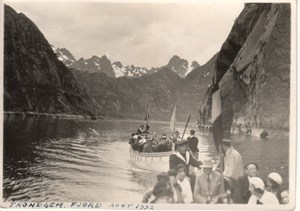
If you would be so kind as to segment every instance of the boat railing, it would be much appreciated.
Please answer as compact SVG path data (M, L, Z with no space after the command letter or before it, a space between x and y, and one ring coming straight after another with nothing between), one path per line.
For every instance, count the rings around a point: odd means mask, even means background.
M132 147L130 147L130 149L132 152L133 153L140 156L145 157L162 157L169 156L175 153L174 151L158 152L139 152L132 149Z

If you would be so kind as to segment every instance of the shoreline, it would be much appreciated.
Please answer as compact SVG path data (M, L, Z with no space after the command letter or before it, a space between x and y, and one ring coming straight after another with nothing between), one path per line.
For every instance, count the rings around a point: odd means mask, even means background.
M21 117L25 118L26 117L43 118L47 118L66 119L70 119L89 120L94 120L94 118L103 120L103 116L99 116L95 117L88 115L81 115L62 113L46 113L32 112L28 112L10 111L3 111L3 115L8 117L12 116L13 117Z
M3 111L4 117L18 117L27 118L25 117L42 118L63 119L85 120L92 120L96 121L99 120L110 121L114 121L118 120L124 122L130 121L139 122L144 122L146 121L141 118L142 119L129 118L125 118L106 116L101 116L79 115L73 114L59 113L53 114L55 113L45 113L31 112L9 111ZM289 132L285 131L271 130L266 131L270 134L263 138L258 135L258 131L262 131L264 129L255 129L258 130L251 134L241 133L237 133L236 131L232 131L230 135L243 135L255 137L265 139L269 139L274 137L275 136L289 136ZM167 124L168 122L169 121L158 120L152 119L154 120L149 121L153 123ZM184 122L178 122L180 125L186 123ZM201 127L197 127L197 128L201 130ZM189 126L194 128L196 126Z

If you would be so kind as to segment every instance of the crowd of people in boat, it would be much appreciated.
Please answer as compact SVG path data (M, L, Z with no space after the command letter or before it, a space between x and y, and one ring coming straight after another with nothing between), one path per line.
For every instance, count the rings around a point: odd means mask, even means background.
M172 146L175 146L176 142L180 141L181 137L179 131L175 131L174 135L173 137L169 137L164 133L160 135L156 132L153 132L150 136L150 133L146 130L145 129L144 125L141 125L138 129L136 133L132 133L132 135L129 141L129 143L132 147L133 150L140 152L152 153L153 152L165 152L174 150ZM188 139L189 148L191 149L191 152L197 152L199 151L197 147L198 143L198 139L195 139L195 131L191 129L190 133L191 133L189 138Z
M195 148L193 153L189 147L190 143L188 140L180 140L176 142L176 153L171 155L169 161L169 171L161 173L157 175L157 182L154 187L145 194L142 201L144 203L192 203L215 204L267 204L272 205L289 203L289 190L281 188L283 180L280 174L276 172L272 172L265 178L259 177L259 166L254 162L247 163L244 167L242 158L239 152L233 147L230 139L224 138L221 144L223 152L224 169L221 177L220 163L216 164L211 159L200 161L197 156L198 152ZM195 143L199 141L194 135L195 131L191 131L191 137L194 137ZM198 168L200 171L191 171L191 167Z

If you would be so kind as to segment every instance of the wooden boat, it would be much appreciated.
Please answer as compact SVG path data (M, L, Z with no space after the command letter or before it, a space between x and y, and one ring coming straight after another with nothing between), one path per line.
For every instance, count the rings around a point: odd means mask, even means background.
M165 172L169 170L169 156L175 153L174 151L162 152L146 153L140 152L133 150L131 146L130 147L130 158L133 164L137 166L138 168L150 171L157 172Z
M169 156L175 153L174 148L174 144L172 147L172 151L162 152L155 152L151 153L147 152L147 153L140 152L133 150L131 146L130 147L129 151L130 155L130 158L133 164L137 166L138 168L150 171L157 172L167 172L169 169ZM175 128L176 116L175 118L176 112L176 106L175 106L171 119L170 123L170 127L174 135ZM149 127L149 116L147 112L145 119L146 121L146 129L148 125Z

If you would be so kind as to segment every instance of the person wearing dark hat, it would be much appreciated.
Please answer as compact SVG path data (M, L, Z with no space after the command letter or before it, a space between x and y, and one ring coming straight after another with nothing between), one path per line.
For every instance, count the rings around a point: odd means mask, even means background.
M214 204L218 202L218 200L219 196L224 194L223 190L222 189L222 180L221 175L217 171L213 171L213 165L212 160L204 160L203 163L202 167L203 171L201 174L197 175L195 184L194 193L194 198L195 202L200 203Z
M249 182L250 178L255 177L257 176L258 166L256 163L251 162L244 166L245 172L246 173L245 175L238 178L235 183L233 192L232 197L234 203L237 204L247 204L250 197L251 197L251 193L249 189Z
M188 177L186 177L188 169L187 170L186 165L182 164L178 164L180 165L176 166L176 172L177 170L176 179L177 183L179 184L182 190L182 193L183 203L189 203L193 202L193 196L190 182Z
M184 164L187 168L188 170L190 165L195 167L199 167L202 163L203 162L194 159L190 154L187 140L181 140L176 143L176 153L170 156L169 163L169 168L172 169L176 169L176 166L180 164Z
M195 130L190 130L190 135L187 139L188 141L188 145L191 151L194 158L197 159L198 159L198 151L199 153L198 144L198 139L195 135Z
M177 166L180 164L182 164L186 166L186 169L189 169L190 166L197 167L199 167L202 163L203 162L194 159L190 154L188 146L187 140L181 140L176 143L176 153L171 155L169 159L169 168L172 169L176 169L176 165ZM188 172L187 175L190 179L192 189L193 191L195 179L195 175L190 175Z
M167 184L162 182L158 182L153 189L153 191L152 192L155 197L155 199L150 202L152 203L174 203L173 198L173 192L170 186L170 185Z
M233 148L233 147L231 143L232 142L230 139L224 138L222 142L222 148L224 152L224 170L223 175L231 178L234 180L235 180L244 175L243 167L243 163L242 158L239 152Z
M167 186L170 186L170 179L168 174L164 172L157 174L157 183L164 184ZM147 191L144 195L143 200L142 198L142 203L149 203L147 202L151 201L151 197L153 201L154 198L153 191L153 190L154 189L151 189Z

